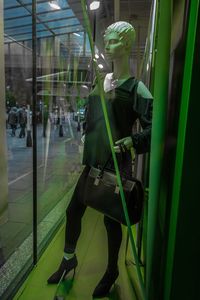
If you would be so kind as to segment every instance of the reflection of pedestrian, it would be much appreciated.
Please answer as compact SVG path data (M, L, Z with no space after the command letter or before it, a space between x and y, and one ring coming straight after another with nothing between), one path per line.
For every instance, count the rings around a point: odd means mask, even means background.
M43 137L46 137L46 132L47 126L49 115L49 114L48 110L46 106L44 106L43 117Z
M25 131L27 120L27 115L25 107L22 107L18 112L18 119L20 127L20 131L19 138L24 138L25 136Z
M8 114L8 123L10 126L12 130L11 135L13 138L15 135L15 134L17 126L17 108L15 107L13 107Z

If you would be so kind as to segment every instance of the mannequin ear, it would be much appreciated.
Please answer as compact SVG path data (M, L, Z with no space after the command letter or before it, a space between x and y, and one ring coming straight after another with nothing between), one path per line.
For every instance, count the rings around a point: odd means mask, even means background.
M126 50L129 51L130 49L130 44L127 40L124 45Z
M125 41L125 46L127 49L131 46L130 45L128 41Z

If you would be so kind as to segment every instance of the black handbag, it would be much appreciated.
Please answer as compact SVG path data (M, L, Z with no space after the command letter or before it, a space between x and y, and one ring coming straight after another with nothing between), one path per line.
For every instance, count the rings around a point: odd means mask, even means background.
M105 169L105 167L102 169L91 167L87 177L84 183L83 193L81 198L84 204L92 208L93 208L107 216L127 226L121 199L120 192L119 188L117 184L117 178L115 173L111 171ZM143 186L141 182L135 178L127 179L121 175L122 184L129 217L131 226L132 225L140 221L143 205L144 195L144 191Z

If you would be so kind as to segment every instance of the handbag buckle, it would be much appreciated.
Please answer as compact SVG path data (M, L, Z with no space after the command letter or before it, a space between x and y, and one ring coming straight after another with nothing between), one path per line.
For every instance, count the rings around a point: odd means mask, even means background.
M98 186L99 184L100 178L98 177L96 177L94 183L94 185Z
M115 193L118 194L119 194L120 188L119 190L119 186L116 185L115 189Z

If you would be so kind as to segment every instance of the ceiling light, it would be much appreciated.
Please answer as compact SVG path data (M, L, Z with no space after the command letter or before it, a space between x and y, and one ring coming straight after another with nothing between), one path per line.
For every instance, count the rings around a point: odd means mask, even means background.
M88 89L88 86L84 85L82 85L80 86L86 89Z
M50 1L49 4L52 8L59 10L62 8L58 5L57 1Z
M90 6L90 10L97 10L100 6L100 1L94 1L92 2L91 2Z
M75 35L80 37L81 35L77 33L72 33Z

